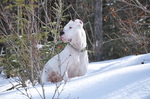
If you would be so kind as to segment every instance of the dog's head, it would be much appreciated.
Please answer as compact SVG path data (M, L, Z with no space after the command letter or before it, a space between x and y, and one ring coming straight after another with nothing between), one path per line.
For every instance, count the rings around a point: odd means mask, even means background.
M86 33L82 33L84 32L83 26L83 22L81 20L77 19L74 21L70 20L66 25L63 30L64 31L60 32L61 40L66 43L69 42L71 43L72 42L76 40L78 39L76 38L81 39L82 39L81 36L82 36Z

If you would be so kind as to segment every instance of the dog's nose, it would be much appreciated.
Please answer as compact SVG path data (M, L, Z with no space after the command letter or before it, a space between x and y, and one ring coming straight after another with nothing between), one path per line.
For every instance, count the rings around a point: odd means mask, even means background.
M60 35L61 37L64 33L62 30L60 33Z

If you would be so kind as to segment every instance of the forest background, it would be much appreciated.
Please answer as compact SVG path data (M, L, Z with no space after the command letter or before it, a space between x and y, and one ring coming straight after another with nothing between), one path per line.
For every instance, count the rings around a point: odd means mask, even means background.
M150 52L150 47L149 43L150 37L150 0L1 0L0 3L0 68L4 70L8 77L11 76L18 76L22 82L23 86L26 86L25 81L29 79L32 83L34 85L37 81L40 82L40 77L41 71L45 63L52 57L58 53L63 49L66 44L61 42L59 34L63 29L65 25L69 20L80 19L84 22L84 28L86 32L87 37L88 49L89 58L90 62L99 61L117 58L133 54L141 54Z

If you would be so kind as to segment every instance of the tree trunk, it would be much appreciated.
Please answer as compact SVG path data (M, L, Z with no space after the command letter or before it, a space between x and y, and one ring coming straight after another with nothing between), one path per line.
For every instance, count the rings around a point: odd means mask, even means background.
M38 71L39 73L39 69L38 65L39 67L38 62L38 54L37 43L38 45L37 37L38 33L37 35L38 32L37 27L37 21L35 17L35 9L33 5L35 4L34 0L31 0L30 3L32 6L31 7L30 22L31 22L29 26L30 26L29 41L30 39L30 59L31 73L31 79L30 79L33 85L34 85L34 81L39 75L39 74Z
M103 37L102 22L102 0L95 0L95 15L94 30L94 57L95 61L99 61L103 59L102 54L102 49Z

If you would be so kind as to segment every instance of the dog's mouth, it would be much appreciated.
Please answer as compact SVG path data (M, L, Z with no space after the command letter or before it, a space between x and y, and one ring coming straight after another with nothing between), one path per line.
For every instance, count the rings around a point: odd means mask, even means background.
M71 42L73 40L71 39L67 39L63 36L61 36L60 39L65 43Z

